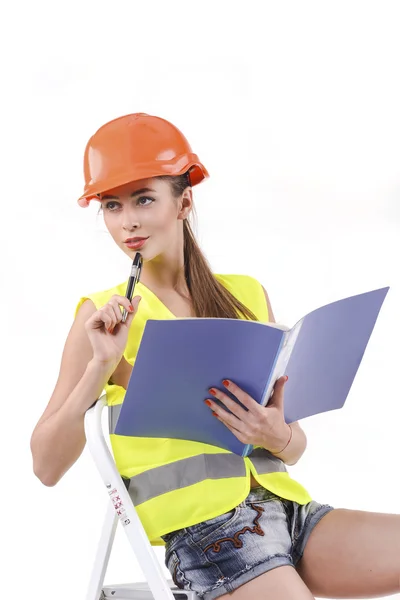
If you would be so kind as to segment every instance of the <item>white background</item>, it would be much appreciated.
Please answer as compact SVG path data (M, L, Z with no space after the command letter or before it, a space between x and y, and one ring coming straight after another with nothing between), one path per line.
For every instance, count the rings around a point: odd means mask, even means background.
M85 211L75 203L83 188L83 150L88 139L104 122L130 112L145 112L167 118L182 130L212 177L195 189L199 241L216 273L247 273L259 278L269 293L277 321L290 325L321 304L380 287L391 286L344 409L302 421L308 437L308 449L298 464L290 469L291 475L306 486L314 499L339 507L398 513L398 439L399 403L398 382L400 206L400 113L398 7L396 2L313 1L259 2L54 2L26 1L3 4L1 49L1 266L2 378L1 493L2 597L68 600L84 598L108 496L87 450L55 488L45 488L33 474L28 440L48 401L57 379L62 350L78 300L83 294L108 288L128 277L130 262L110 238L94 201ZM139 580L143 578L123 533L119 528L105 583Z

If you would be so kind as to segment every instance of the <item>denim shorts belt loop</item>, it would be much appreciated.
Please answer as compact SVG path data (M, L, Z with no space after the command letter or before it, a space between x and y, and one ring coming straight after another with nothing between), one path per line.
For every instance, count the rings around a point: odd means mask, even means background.
M251 489L249 495L236 507L228 512L203 522L162 536L166 544L165 563L176 586L181 589L196 591L201 600L213 600L236 589L253 578L279 566L288 565L295 567L303 554L306 543L312 530L322 517L334 508L329 505L312 501L304 505L281 498L261 486Z

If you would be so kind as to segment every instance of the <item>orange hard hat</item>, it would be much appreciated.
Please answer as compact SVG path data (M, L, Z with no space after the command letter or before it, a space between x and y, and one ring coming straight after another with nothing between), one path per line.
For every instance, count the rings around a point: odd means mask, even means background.
M135 113L118 118L105 124L91 137L85 149L84 162L85 185L83 195L77 200L80 207L87 207L91 199L98 199L99 194L125 184L141 179L163 175L176 176L189 171L190 185L196 185L209 175L206 169L193 152L186 138L174 125L164 119L142 113Z

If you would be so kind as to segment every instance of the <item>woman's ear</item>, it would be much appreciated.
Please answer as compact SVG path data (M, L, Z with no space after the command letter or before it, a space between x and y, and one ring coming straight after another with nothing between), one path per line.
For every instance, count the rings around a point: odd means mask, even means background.
M181 198L179 202L180 204L180 209L178 215L178 219L185 220L188 216L192 208L193 201L192 190L189 186L183 193Z

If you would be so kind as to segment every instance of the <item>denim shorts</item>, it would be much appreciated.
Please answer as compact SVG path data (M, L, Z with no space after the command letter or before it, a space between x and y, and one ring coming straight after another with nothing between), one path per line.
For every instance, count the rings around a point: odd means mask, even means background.
M314 527L324 515L334 509L332 506L312 501L305 505L281 498L261 486L251 489L246 499L230 511L195 525L168 533L162 537L166 544L165 563L176 586L181 589L195 591L201 600L212 600L233 591L250 580L272 569L285 565L295 566L302 556L309 536Z

